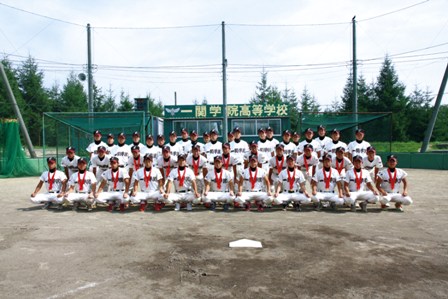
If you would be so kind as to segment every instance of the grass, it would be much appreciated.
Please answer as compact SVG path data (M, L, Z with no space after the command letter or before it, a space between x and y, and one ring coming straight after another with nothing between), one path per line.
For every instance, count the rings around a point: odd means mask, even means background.
M411 141L413 142L392 142L392 148L391 152L419 152L422 145L422 142L415 142ZM389 152L390 150L390 146L389 142L371 142L372 145L376 148L377 152ZM430 142L429 149L427 150L439 150L448 144L448 142Z

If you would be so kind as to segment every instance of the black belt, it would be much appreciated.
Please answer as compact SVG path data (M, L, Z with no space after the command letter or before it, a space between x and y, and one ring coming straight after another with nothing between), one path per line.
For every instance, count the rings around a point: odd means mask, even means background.
M180 193L186 193L192 191L190 190L183 190L179 191L176 192Z
M244 165L242 163L238 163L235 165Z
M82 192L79 191L75 193L84 194L90 193L87 191L80 191Z
M124 191L124 189L116 189L112 191L118 192L121 191Z
M60 191L50 191L47 193L60 193Z
M264 191L258 190L247 190L244 192L262 192Z
M326 193L334 193L334 191L319 191L317 192Z
M284 192L291 193L296 193L299 191L295 190L284 190Z
M124 168L126 166L122 165L119 165L120 168Z

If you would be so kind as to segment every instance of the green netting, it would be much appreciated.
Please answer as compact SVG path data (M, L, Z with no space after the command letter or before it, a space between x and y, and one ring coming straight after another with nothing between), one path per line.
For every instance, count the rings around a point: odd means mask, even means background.
M391 121L392 113L331 113L321 112L319 113L301 113L301 121L300 123L301 131L309 127L316 129L318 125L322 125L326 126L327 132L335 128L341 131L342 138L348 140L353 137L353 128L357 127L362 128L366 131L366 139L370 141L379 141L390 142L392 137L391 134Z
M0 178L5 178L29 176L35 176L40 174L35 164L30 161L25 152L21 144L18 124L16 119L0 119Z
M105 143L107 139L107 134L112 133L117 137L118 133L123 132L126 134L126 143L132 143L132 133L136 131L140 132L141 136L145 135L146 116L144 112L117 112L109 113L105 112L87 113L63 113L49 112L44 114L44 119L43 123L44 155L47 156L52 155L57 157L59 164L65 153L66 146L72 146L76 148L76 154L85 157L89 157L86 149L93 140L93 130L101 130L103 137L102 139Z

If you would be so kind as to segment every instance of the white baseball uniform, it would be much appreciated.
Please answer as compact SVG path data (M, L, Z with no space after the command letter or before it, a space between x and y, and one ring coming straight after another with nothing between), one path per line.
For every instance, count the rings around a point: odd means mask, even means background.
M95 171L96 175L96 179L98 182L101 181L101 176L103 172L110 168L110 160L111 156L110 155L106 155L102 158L101 159L98 155L94 155L91 160L91 165Z
M289 155L293 155L295 151L296 147L296 145L292 142L285 143L284 141L280 142L284 147L284 155L288 156Z
M332 139L330 137L326 136L322 137L319 136L314 139L317 143L319 143L320 152L320 156L322 156L325 152L326 144L332 142Z
M357 140L350 142L347 147L347 150L353 157L357 155L361 156L363 158L367 156L367 148L371 146L370 143L364 140L363 140L360 142Z
M265 177L267 176L267 172L263 169L258 167L253 172L250 167L249 167L244 170L240 180L242 179L242 192L241 196L236 196L235 201L241 204L252 201L268 203L272 202L271 201L271 197L267 195L265 181Z
M97 154L97 150L99 146L103 146L107 148L108 147L106 143L102 141L96 142L98 141L93 141L95 142L90 143L86 149L86 151L92 154Z
M282 171L280 173L278 177L277 182L282 184L282 193L279 193L277 197L273 199L276 204L281 204L288 203L291 201L303 203L310 203L311 199L300 192L300 185L306 182L306 180L302 172L295 168L291 172L288 167Z
M36 194L36 196L30 198L31 202L38 204L41 203L45 203L49 202L57 204L62 204L63 200L63 197L56 197L62 191L62 186L63 182L67 180L67 178L64 172L58 170L54 170L54 172L46 171L43 172L40 177L40 181L44 182L47 192L45 193Z
M193 155L194 154L191 154L187 156L186 161L187 165L192 169L194 174L195 174L196 180L197 189L198 193L202 194L202 192L204 189L204 181L203 170L204 166L207 170L207 158L201 155L200 154L196 160Z
M389 168L385 168L378 173L378 176L382 181L380 185L387 193L387 195L382 195L380 201L382 204L386 204L392 202L400 203L404 205L409 205L413 203L413 201L410 196L403 196L400 192L400 188L402 180L407 177L407 173L403 169L395 168L394 172L390 172Z
M84 202L88 204L92 204L94 202L94 198L92 192L92 184L96 184L97 180L95 176L92 172L85 170L84 173L77 172L71 175L70 179L69 179L68 183L70 187L74 187L74 190L68 194L66 196L67 201L71 203L78 202Z
M356 201L362 201L368 203L376 203L380 197L377 196L371 191L367 189L367 184L373 182L368 171L364 169L360 169L359 173L355 168L347 171L344 178L344 182L348 183L348 187L350 192L350 197L344 197L345 202L350 205L354 205Z
M115 152L118 146L116 144L112 144L112 145L107 144L106 147L106 154L111 155L109 156L114 156L115 154Z
M127 168L128 166L128 162L130 158L131 156L132 158L132 153L130 147L126 144L122 144L124 145L117 145L114 156L118 158L119 160L119 167L123 168Z
M231 155L235 157L235 158L239 161L237 162L242 164L237 164L236 171L237 169L237 178L241 176L244 170L244 162L245 154L249 151L249 147L246 141L239 139L240 140L235 140L231 142L230 143L231 151Z
M234 177L232 173L222 168L220 172L217 172L215 168L206 174L205 180L210 184L210 188L208 194L203 196L203 202L205 203L216 202L220 202L229 203L233 202L234 196L230 196L229 191L229 184L233 179Z
M330 167L329 171L326 171L325 168L319 168L316 172L312 179L312 181L316 182L317 186L317 193L311 197L312 201L315 202L327 201L335 203L341 205L344 203L344 199L339 197L335 190L337 183L341 181L341 178L336 169Z
M297 166L302 172L305 178L310 183L313 176L313 166L314 168L314 165L316 170L319 163L319 159L316 153L311 151L311 155L308 157L304 154L299 155L296 160L296 164Z
M264 140L258 140L257 145L258 143L258 152L263 155L265 156L265 160L268 161L269 161L272 156L272 153L274 153L274 148L272 147L273 145L271 142L266 139ZM264 166L263 168L266 170Z
M153 167L158 167L157 163L159 155L160 156L162 156L162 148L156 145L148 146L146 145L141 152L141 153L144 157L147 153L148 154L153 158Z
M68 157L69 156L64 156L61 161L61 166L68 169L68 177L71 177L72 174L78 171L77 162L80 157L76 155L74 155L74 158L70 160Z
M131 202L134 204L142 203L140 202L144 201L146 202L151 201L157 202L158 200L163 201L162 195L159 188L159 183L163 178L161 173L159 169L153 166L150 169L146 169L146 167L143 167L134 172L131 185L133 185L136 181L141 189L135 195L130 197Z
M176 166L177 168L177 157L172 156L174 155L169 155L171 156L167 159L166 159L162 156L159 157L157 161L157 166L160 170L162 174L165 178L166 179L169 175L172 169L173 170Z
M200 146L200 152L203 153L205 152L205 149L204 144L201 143L196 140L194 142L190 140L190 142L185 144L184 145L184 153L187 154L191 154L192 152L192 147L197 144Z
M383 165L381 157L377 155L376 154L374 158L371 162L368 157L369 156L366 156L364 157L362 162L363 168L369 171L372 180L375 180L375 169L381 170L383 167Z
M178 155L183 153L183 147L178 143L172 143L170 142L164 145L170 148L171 155L176 157L176 159Z
M336 149L340 147L344 148L345 152L347 149L347 144L341 141L334 142L332 139L330 142L326 143L324 148L324 152L327 153L331 154L332 156L335 155Z
M274 185L278 178L278 176L287 166L287 160L285 155L282 155L280 158L276 155L270 159L269 162L269 166L272 170L271 178L270 178Z
M295 153L298 155L302 154L304 151L304 146L308 144L311 144L313 147L313 152L316 152L316 154L322 150L321 147L320 143L318 142L314 139L310 140L305 140L301 141L295 149L294 153Z
M129 198L126 198L123 196L125 191L125 179L129 179L129 175L127 169L119 168L115 171L109 169L104 172L101 177L101 180L107 181L108 187L108 192L102 192L97 196L97 201L101 203L113 202L117 202L123 204L129 201Z
M173 169L168 176L167 180L172 182L174 186L175 193L169 193L167 198L164 202L171 203L184 202L188 202L199 203L200 198L196 198L194 193L193 187L193 183L195 180L195 176L193 170L186 166L182 171L178 168Z
M343 159L339 160L336 156L337 155L332 155L332 160L331 167L337 170L337 173L340 175L341 179L345 177L345 172L353 168L353 166L352 162L348 158L344 156Z

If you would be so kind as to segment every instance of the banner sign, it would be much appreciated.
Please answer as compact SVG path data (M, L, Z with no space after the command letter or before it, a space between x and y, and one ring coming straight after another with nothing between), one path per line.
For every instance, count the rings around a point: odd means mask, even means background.
M269 104L265 105L251 104L231 104L227 106L227 117L230 118L264 117L288 117L288 105L284 104ZM168 105L164 106L165 118L223 118L223 105L189 105L175 106Z

